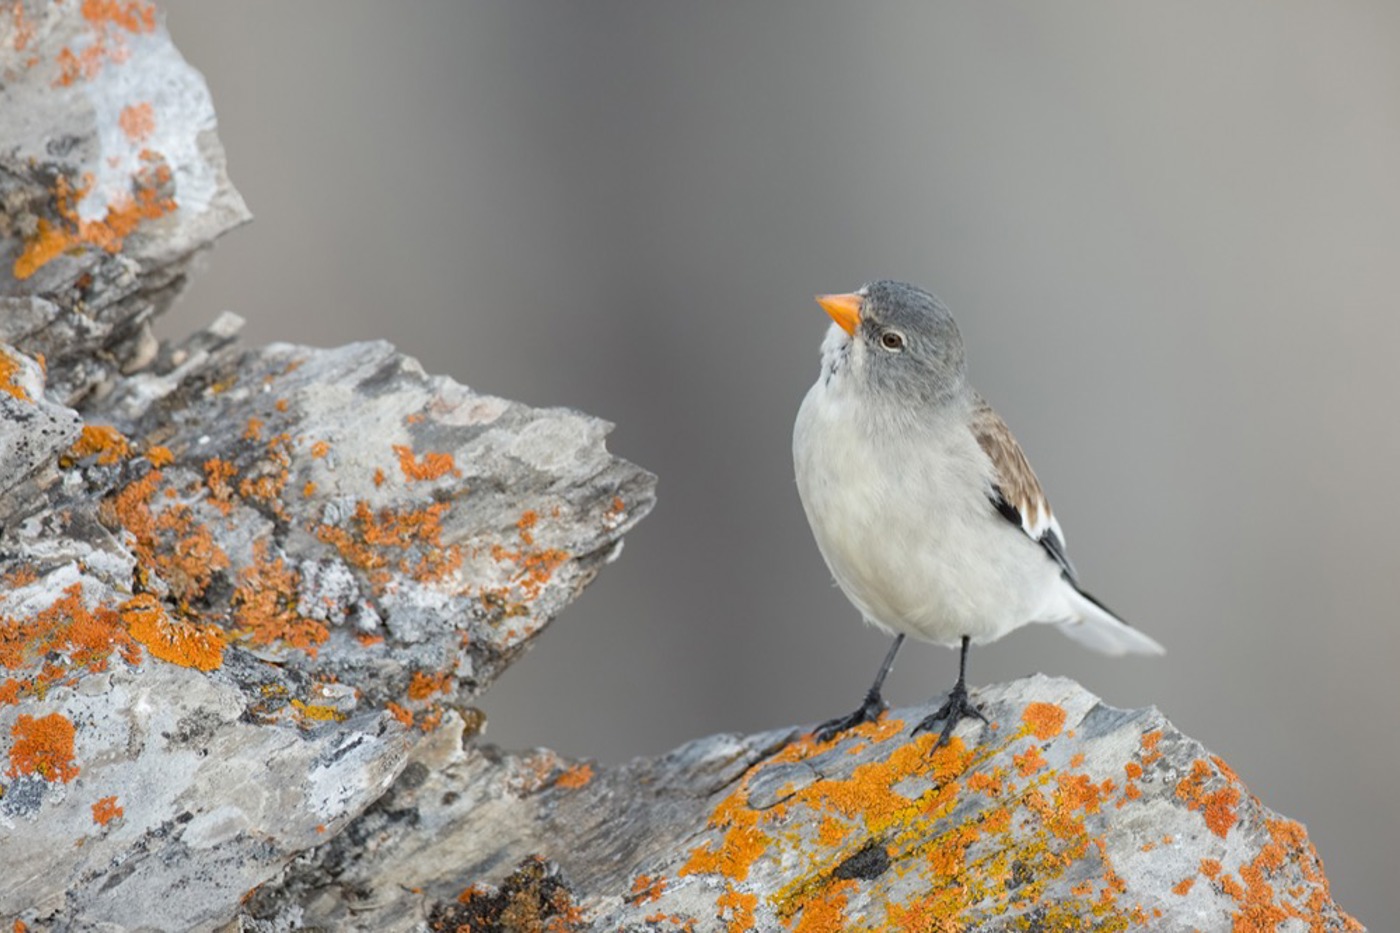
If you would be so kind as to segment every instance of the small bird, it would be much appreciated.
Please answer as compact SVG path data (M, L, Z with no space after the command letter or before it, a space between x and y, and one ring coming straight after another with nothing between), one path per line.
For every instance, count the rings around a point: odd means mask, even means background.
M833 320L821 347L821 374L802 402L794 427L793 446L797 487L816 542L837 584L868 622L895 638L860 709L820 725L815 734L824 741L857 724L876 719L887 707L880 692L905 636L960 649L959 677L942 708L916 725L914 734L943 723L937 746L945 745L961 718L987 719L968 697L965 679L969 644L991 642L1030 622L1047 622L1091 648L1110 655L1163 653L1160 644L1128 625L1082 589L1064 548L1064 537L1024 453L1001 418L968 383L963 342L951 313L936 297L912 285L888 280L867 284L854 293L818 296L817 301Z

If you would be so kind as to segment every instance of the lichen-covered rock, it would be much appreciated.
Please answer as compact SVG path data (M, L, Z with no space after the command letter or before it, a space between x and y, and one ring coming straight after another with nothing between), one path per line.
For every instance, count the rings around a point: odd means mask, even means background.
M189 929L229 918L241 898L295 855L333 836L388 788L413 750L448 716L460 737L464 708L614 553L622 534L652 507L652 477L605 451L606 424L571 411L534 409L482 395L422 370L382 342L322 351L281 345L251 352L204 334L201 367L176 364L123 377L102 400L90 400L73 443L41 465L16 458L5 469L55 470L38 509L5 533L0 565L0 751L8 744L9 766L0 782L0 860L29 869L0 875L0 912L60 930L100 921L128 928ZM0 451L30 429L24 421L0 421Z
M908 729L931 709L900 710L827 744L795 731L700 740L661 758L610 768L562 761L545 751L510 756L440 738L361 819L261 893L258 913L244 915L245 930L272 930L285 917L337 930L463 930L488 917L502 930L694 931L883 929L921 931L1340 931L1362 929L1332 902L1321 865L1301 826L1266 809L1222 760L1176 730L1156 710L1113 710L1072 682L1039 676L975 691L993 725L963 722L950 745L936 751L929 733L911 740ZM500 918L511 903L540 925Z
M606 452L606 423L568 410L538 410L473 392L376 342L323 351L283 345L241 349L232 314L177 345L157 343L148 324L177 293L194 254L248 215L226 176L206 86L174 49L151 3L17 2L0 5L0 603L0 919L34 930L197 929L228 921L248 893L299 854L333 837L387 789L440 722L479 721L468 705L617 551L623 534L652 507L653 477Z

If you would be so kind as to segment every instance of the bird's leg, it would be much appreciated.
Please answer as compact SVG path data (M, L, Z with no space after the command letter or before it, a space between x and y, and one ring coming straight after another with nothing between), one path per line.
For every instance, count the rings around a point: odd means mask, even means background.
M916 735L922 731L931 730L937 722L944 721L944 726L934 747L939 748L948 742L957 723L964 718L977 718L987 723L987 718L969 699L965 682L965 670L970 640L969 636L963 636L960 657L959 678L944 704L934 713L917 724L911 734Z
M888 707L881 694L884 682L894 662L896 656L906 636L902 633L897 635L884 660L873 683L860 707L852 713L824 722L814 730L814 737L820 742L828 742L839 734L859 724L876 720Z

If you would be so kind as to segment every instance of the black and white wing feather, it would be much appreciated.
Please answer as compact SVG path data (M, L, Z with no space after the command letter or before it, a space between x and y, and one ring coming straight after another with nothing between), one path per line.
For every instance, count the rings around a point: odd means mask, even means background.
M994 479L987 496L999 513L1039 545L1059 567L1066 587L1066 598L1075 617L1060 623L1061 630L1090 647L1108 654L1136 653L1159 654L1165 650L1152 639L1133 628L1080 588L1076 572L1065 551L1064 536L1040 484L1023 451L1003 420L982 398L976 397L970 430L993 465Z

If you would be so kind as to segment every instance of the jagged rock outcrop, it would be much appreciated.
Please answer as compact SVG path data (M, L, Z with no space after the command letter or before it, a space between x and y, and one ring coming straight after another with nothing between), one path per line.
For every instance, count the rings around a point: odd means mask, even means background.
M610 767L482 746L474 701L596 574L654 502L654 477L605 450L606 423L572 411L531 409L430 375L383 342L320 350L284 345L242 348L232 314L182 342L158 343L149 322L176 297L194 255L248 215L226 176L205 84L177 54L150 3L11 0L0 14L0 860L0 918L17 930L760 930L1360 930L1335 904L1301 827L1264 809L1227 766L1151 711L1115 711L1070 682L1039 677L977 691L993 725L965 723L945 750L904 729L929 710L902 710L824 745L799 730L702 739L663 757Z
M1268 811L1221 759L1178 731L1156 710L1113 710L1071 681L1038 676L975 691L993 724L963 723L949 746L934 751L929 733L911 739L908 729L932 708L902 709L824 745L799 729L698 740L668 755L615 767L562 762L543 749L521 756L463 744L450 734L422 747L391 790L342 835L299 862L248 909L244 930L289 929L288 920L336 930L629 930L1182 931L1360 930L1331 900L1320 862L1299 824Z

